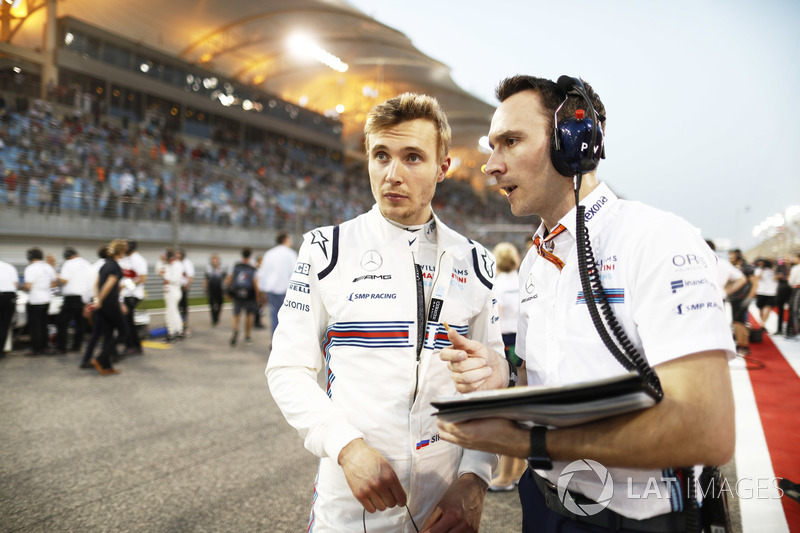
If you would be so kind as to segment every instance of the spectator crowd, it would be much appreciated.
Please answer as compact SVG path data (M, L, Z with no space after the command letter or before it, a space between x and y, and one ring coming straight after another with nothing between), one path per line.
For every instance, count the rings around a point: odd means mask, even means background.
M35 99L26 113L0 108L0 205L16 208L22 216L28 213L47 215L69 213L95 217L171 221L175 207L182 223L306 231L321 225L335 224L368 210L374 200L364 184L368 182L365 164L359 160L345 166L339 153L315 147L274 134L244 147L197 139L192 142L173 135L153 114L133 128L77 112L57 117L50 102ZM514 221L503 198L495 194L480 196L469 183L448 179L438 188L433 207L460 232L476 224Z

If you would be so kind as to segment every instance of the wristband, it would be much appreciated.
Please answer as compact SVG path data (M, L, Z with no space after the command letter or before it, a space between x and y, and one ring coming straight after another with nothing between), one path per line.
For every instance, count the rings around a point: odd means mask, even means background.
M530 431L530 452L526 462L531 469L547 470L551 470L553 467L552 461L549 456L546 449L546 438L547 426L534 426Z
M518 382L518 377L517 366L516 368L510 359L506 358L506 361L509 367L509 379L508 388L515 387Z

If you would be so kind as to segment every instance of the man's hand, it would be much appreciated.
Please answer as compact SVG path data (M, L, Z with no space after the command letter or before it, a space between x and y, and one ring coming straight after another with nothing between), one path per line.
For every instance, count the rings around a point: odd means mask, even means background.
M466 448L515 457L526 458L530 449L529 430L523 428L511 420L500 418L488 418L454 423L439 421L438 426L440 435L442 439Z
M434 509L433 513L423 529L423 533L470 532L477 532L479 529L484 499L487 487L486 483L474 474L468 473L459 477L456 481L441 498Z
M339 453L338 462L342 467L349 486L353 494L356 498L368 512L373 513L377 510L383 511L388 508L406 505L407 500L405 492L395 472L389 462L376 450L366 445L363 439L356 439L347 444Z
M448 363L448 368L458 391L464 393L482 390L489 390L506 387L509 381L508 370L508 365L504 357L479 342L463 337L452 328L448 328L448 337L453 346L442 349L440 353L440 359Z

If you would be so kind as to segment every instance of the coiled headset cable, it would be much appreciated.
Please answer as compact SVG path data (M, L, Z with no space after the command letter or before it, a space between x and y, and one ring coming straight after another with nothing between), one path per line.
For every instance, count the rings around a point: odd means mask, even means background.
M660 382L655 372L629 339L616 318L603 288L596 265L588 231L585 225L585 206L579 204L579 194L582 178L581 174L577 174L574 179L574 190L576 206L576 236L579 276L585 301L595 328L605 346L623 367L629 371L636 371L653 391L659 400L664 397ZM598 301L605 319L604 323L597 305ZM608 331L609 327L616 340L616 344Z
M596 265L588 231L585 225L585 206L579 204L579 195L582 176L579 172L574 178L574 192L576 207L576 241L580 281L587 307L596 330L607 349L627 371L635 371L642 377L644 384L651 388L659 402L663 397L663 391L659 379L654 370L634 346L617 320L603 288ZM681 468L686 488L684 507L685 524L687 532L697 531L699 511L696 496L693 468ZM607 324L615 338L616 343L611 337L605 324ZM603 318L601 318L597 302L602 310Z

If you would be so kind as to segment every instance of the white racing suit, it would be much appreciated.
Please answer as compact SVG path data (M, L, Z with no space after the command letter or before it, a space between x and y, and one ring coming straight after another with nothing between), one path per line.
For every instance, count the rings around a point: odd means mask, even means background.
M491 289L495 272L493 256L485 249L433 219L438 236L435 272L423 272L414 265L413 234L388 222L375 205L371 211L341 225L316 229L305 235L275 333L266 373L271 393L289 423L299 431L308 450L321 458L314 494L308 531L327 532L363 531L362 516L366 516L367 532L415 532L410 516L421 531L440 498L462 473L475 473L488 483L497 460L496 455L462 449L439 438L431 399L457 394L447 366L437 355L449 343L442 322L502 353L503 346L498 320L496 299ZM397 507L370 515L353 496L337 460L341 448L358 437L380 452L392 465L408 497L408 509ZM424 281L432 283L431 302L426 306L422 293ZM324 390L317 382L317 375L324 365L326 375Z

